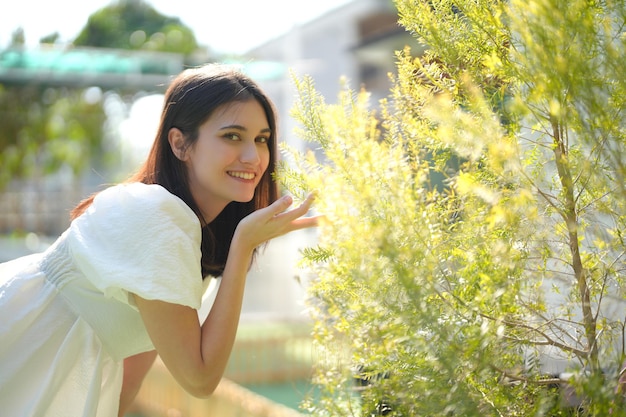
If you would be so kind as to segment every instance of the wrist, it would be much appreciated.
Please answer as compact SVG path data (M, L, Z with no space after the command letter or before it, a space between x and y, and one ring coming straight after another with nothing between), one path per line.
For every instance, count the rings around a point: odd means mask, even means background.
M247 256L251 257L257 245L250 241L250 239L246 238L244 234L237 228L232 238L230 248L230 252L239 256Z

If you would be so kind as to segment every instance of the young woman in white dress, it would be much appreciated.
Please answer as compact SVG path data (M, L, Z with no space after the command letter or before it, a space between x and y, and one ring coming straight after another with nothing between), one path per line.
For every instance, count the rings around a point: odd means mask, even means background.
M236 334L247 273L259 246L279 235L317 225L318 217L305 217L312 203L312 196L292 210L290 196L279 197L273 175L276 163L276 119L272 104L256 83L240 72L215 64L182 72L167 89L159 129L148 158L136 174L126 182L111 186L81 202L73 211L71 226L43 253L0 264L0 411L6 416L120 417L132 401L157 354L181 386L194 396L205 397L212 393L222 377ZM197 312L211 276L222 279L212 307L205 321L200 323Z

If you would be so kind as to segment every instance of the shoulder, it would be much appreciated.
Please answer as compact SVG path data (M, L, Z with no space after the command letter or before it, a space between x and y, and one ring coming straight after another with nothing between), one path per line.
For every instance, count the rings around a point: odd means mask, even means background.
M182 200L159 185L148 185L140 183L126 183L110 187L97 194L92 203L84 213L73 221L66 236L72 258L83 275L107 296L113 297L127 303L129 293L137 294L144 298L155 299L197 307L202 293L201 256L201 227L197 216Z
M126 224L134 228L147 226L153 224L172 223L189 231L199 228L200 223L197 216L185 202L158 184L146 184L138 183L124 183L107 188L96 195L92 204L81 217L86 220L105 223L110 222L114 224Z
M187 204L177 196L171 193L159 184L146 184L138 183L124 183L110 187L100 192L95 198L93 204L95 209L106 207L115 208L118 210L131 209L135 210L162 211L185 215L194 218L198 218Z

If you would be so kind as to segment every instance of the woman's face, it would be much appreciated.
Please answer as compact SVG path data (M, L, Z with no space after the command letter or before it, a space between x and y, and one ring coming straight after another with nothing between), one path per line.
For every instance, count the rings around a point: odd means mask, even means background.
M245 202L252 200L256 188L269 165L270 155L269 141L272 133L264 110L258 101L252 99L246 101L229 103L216 109L206 122L200 126L198 139L185 153L184 160L189 171L190 191L208 223L212 220L232 201Z

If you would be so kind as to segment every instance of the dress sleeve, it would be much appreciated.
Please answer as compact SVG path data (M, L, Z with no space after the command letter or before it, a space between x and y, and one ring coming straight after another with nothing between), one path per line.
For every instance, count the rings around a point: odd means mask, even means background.
M133 297L129 297L129 292L147 299L154 299L188 306L196 309L200 307L204 289L200 265L201 257L201 230L198 218L183 201L159 185L146 185L139 182L114 186L99 193L85 213L72 222L68 236L71 254L78 268L93 285L105 295L134 306Z

